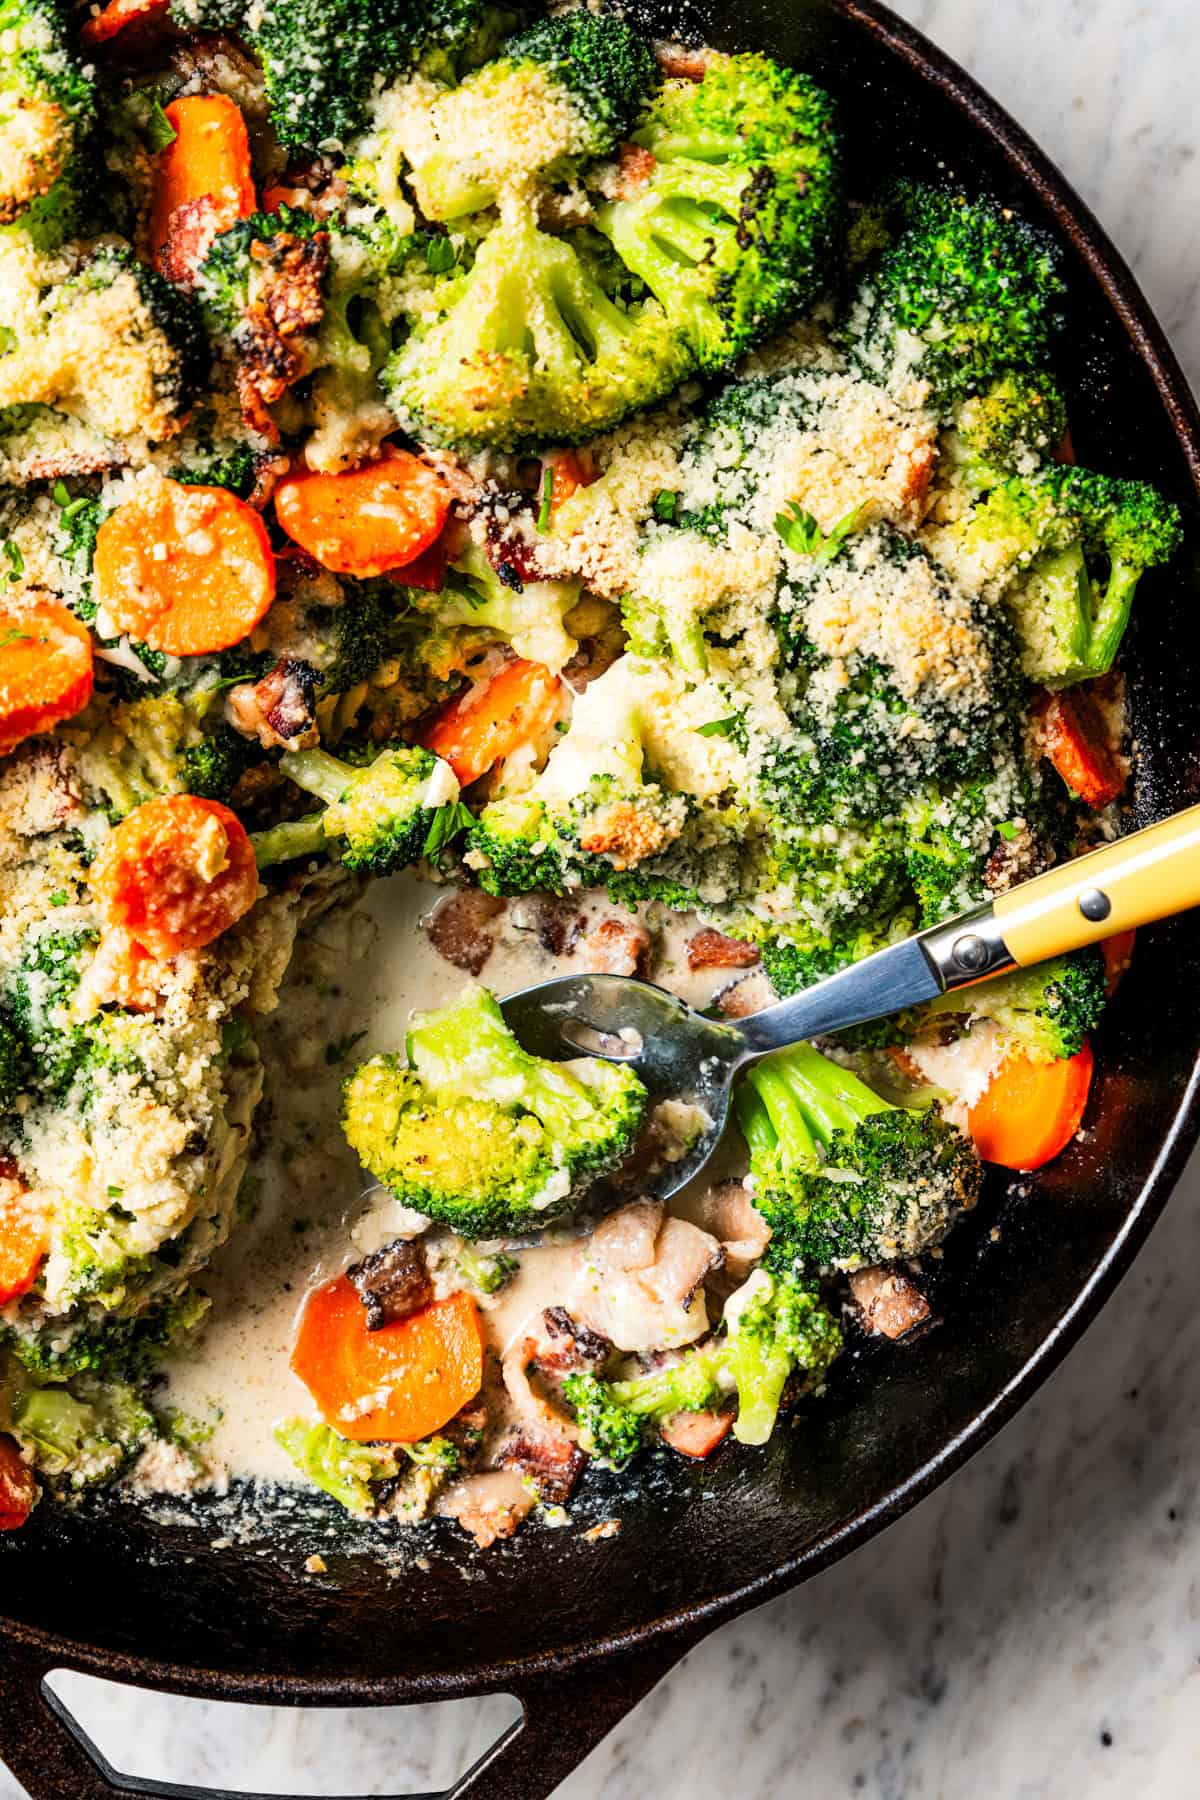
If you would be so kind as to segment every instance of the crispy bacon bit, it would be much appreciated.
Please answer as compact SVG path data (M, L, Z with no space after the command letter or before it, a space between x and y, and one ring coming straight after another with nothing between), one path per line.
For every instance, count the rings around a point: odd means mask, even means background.
M897 1341L928 1321L931 1316L930 1305L910 1277L894 1266L880 1265L856 1271L848 1277L851 1296L860 1310L865 1330Z
M699 1224L720 1242L725 1253L724 1274L734 1286L741 1284L761 1257L771 1237L771 1228L754 1206L751 1195L741 1182L730 1179L709 1191L701 1202Z
M589 972L644 976L648 971L653 943L649 931L637 921L611 916L602 920L585 938L582 949L582 963Z
M200 269L216 237L230 225L229 209L211 195L206 194L178 205L170 215L166 236L159 251L159 267L166 280L189 292L194 286Z
M748 968L760 963L760 952L754 945L727 936L713 928L705 927L696 932L686 943L686 956L689 969L693 971L708 968Z
M534 1387L530 1377L530 1370L540 1368L539 1353L543 1346L540 1328L535 1327L511 1345L502 1358L501 1374L509 1398L519 1418L540 1436L574 1442L578 1436L578 1426L543 1393Z
M684 1411L674 1415L661 1426L660 1435L669 1447L690 1458L701 1460L709 1456L725 1438L732 1426L732 1416L728 1413L715 1413L707 1411Z
M617 161L617 179L614 185L614 198L624 199L633 198L652 176L658 161L648 149L629 142L622 142L619 147Z
M236 728L247 736L256 735L265 749L283 748L296 749L311 747L320 740L314 712L317 672L311 665L299 659L282 657L271 671L256 683L240 685L231 690L227 698L227 710Z
M575 945L584 923L583 916L570 901L547 894L529 894L514 902L510 908L510 920L515 929L522 932L533 931L542 949L549 955L560 956L568 954Z
M668 78L701 81L706 73L711 53L706 49L691 48L676 42L659 42L654 45L654 54L663 72Z
M281 398L287 388L307 372L309 345L304 339L320 325L324 308L322 284L329 260L329 235L323 231L305 239L285 230L271 239L251 244L250 255L259 265L257 289L237 332L237 384L244 420L272 442L279 436L267 409Z
M578 1321L562 1306L546 1308L541 1315L541 1339L535 1339L534 1360L541 1371L555 1374L602 1367L613 1351L609 1340Z
M561 1438L550 1439L522 1436L501 1447L497 1455L498 1467L515 1470L534 1483L541 1503L551 1505L565 1505L588 1459L577 1447Z
M495 943L494 935L486 926L504 910L504 902L480 889L463 889L440 902L429 919L426 929L432 946L443 959L473 976L479 975L492 953Z
M328 217L343 210L348 190L346 182L337 176L337 161L325 155L291 163L277 182L267 187L263 193L263 211L276 212L284 205L307 211L319 217Z
M429 1272L425 1247L419 1240L397 1239L348 1269L347 1276L357 1292L366 1312L368 1329L374 1331L423 1309L433 1301L434 1291Z
M525 583L545 579L540 563L533 516L528 495L521 493L506 493L492 498L486 513L484 547L488 560L501 581L515 592L521 592Z

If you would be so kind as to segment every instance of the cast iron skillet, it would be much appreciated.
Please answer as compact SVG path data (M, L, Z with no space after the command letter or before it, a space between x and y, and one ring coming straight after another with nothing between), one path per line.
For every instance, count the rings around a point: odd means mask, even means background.
M652 1465L627 1499L601 1477L578 1511L583 1523L620 1514L620 1535L588 1543L580 1530L532 1530L481 1559L451 1524L433 1526L426 1565L390 1580L373 1561L296 1532L278 1559L246 1547L208 1548L211 1532L154 1525L130 1507L70 1518L43 1511L0 1546L0 1754L36 1800L101 1800L134 1793L196 1798L196 1790L131 1781L106 1768L41 1684L45 1672L61 1666L197 1696L316 1705L389 1704L505 1690L520 1696L526 1715L452 1792L540 1800L682 1655L716 1625L807 1577L898 1516L979 1448L1046 1377L1110 1293L1161 1209L1198 1130L1200 943L1188 920L1148 931L1101 1034L1098 1087L1086 1137L1020 1195L997 1180L979 1229L953 1242L936 1290L942 1325L916 1346L867 1348L840 1365L826 1395L762 1453L721 1454L711 1466ZM812 69L843 99L854 186L889 168L933 176L943 168L1053 227L1066 250L1072 299L1065 352L1075 440L1081 460L1159 481L1197 523L1200 419L1173 355L1125 267L1087 210L1023 133L957 68L872 0L743 0L735 16L681 19L664 0L644 0L647 28L768 52ZM1140 761L1135 804L1138 824L1200 798L1198 691L1184 657L1200 576L1190 555L1143 591L1128 658ZM303 1557L320 1544L328 1575L304 1577Z

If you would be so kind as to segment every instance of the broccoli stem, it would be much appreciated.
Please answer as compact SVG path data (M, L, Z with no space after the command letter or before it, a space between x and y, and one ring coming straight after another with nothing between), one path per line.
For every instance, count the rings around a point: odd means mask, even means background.
M344 797L348 789L363 772L319 749L288 752L281 761L281 768L295 784L315 795L329 805L335 804Z
M314 813L294 821L287 821L253 834L251 838L257 865L261 869L281 863L321 854L329 855L332 846L323 826L324 814Z

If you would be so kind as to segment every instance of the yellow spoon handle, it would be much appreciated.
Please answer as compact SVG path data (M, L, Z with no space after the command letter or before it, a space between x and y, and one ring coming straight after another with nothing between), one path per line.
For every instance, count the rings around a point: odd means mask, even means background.
M1049 871L994 900L992 914L1007 948L1017 963L1026 966L1200 905L1200 806L1195 806Z

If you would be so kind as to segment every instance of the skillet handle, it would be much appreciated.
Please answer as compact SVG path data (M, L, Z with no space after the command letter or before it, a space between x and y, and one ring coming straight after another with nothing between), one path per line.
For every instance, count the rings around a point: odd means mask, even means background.
M516 1695L523 1715L451 1788L438 1795L393 1796L391 1800L545 1800L705 1633L695 1625L661 1643L622 1649L589 1667L524 1674L500 1690ZM0 1632L0 1760L26 1789L31 1800L287 1800L284 1796L262 1796L176 1784L123 1775L112 1767L44 1682L49 1672L72 1665L70 1657Z

